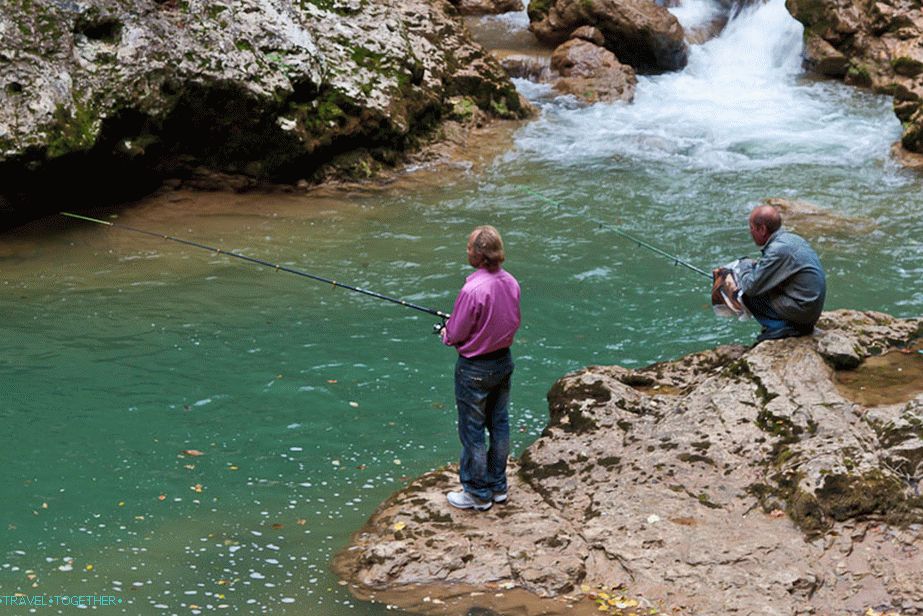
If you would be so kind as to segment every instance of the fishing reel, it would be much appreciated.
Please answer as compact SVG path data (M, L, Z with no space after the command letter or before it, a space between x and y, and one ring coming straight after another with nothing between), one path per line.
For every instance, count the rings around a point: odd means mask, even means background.
M446 326L445 320L441 321L441 322L433 324L432 333L435 335L440 335L442 331Z

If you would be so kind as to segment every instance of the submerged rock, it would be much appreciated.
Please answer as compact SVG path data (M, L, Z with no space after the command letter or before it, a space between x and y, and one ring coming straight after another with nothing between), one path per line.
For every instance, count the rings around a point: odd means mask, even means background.
M86 3L0 0L0 189L9 200L63 186L67 195L84 185L100 190L111 184L171 175L182 176L197 168L260 180L292 182L329 172L365 177L429 135L452 109L452 97L467 96L491 116L522 117L527 108L499 64L471 39L458 12L440 0L301 0L229 0L220 3L200 0L92 0Z
M864 612L866 608L923 614L923 502L917 488L923 473L923 380L909 402L867 408L843 396L835 383L837 373L827 360L853 354L861 359L923 336L923 319L900 320L881 313L838 311L823 314L821 335L761 343L752 348L722 347L634 371L614 366L594 366L563 377L549 391L549 424L513 469L508 502L483 513L454 510L444 501L444 492L458 485L453 468L426 474L382 506L336 560L335 569L356 594L426 613L421 596L442 601L439 613L462 614L472 606L491 610L496 600L519 601L522 613L577 613L597 607L586 596L614 586L665 613L728 614L746 606L746 612L771 614ZM543 612L528 603L530 596L554 599Z
M894 96L894 111L904 125L902 146L913 152L923 152L923 83L919 78L923 71L923 13L917 0L885 0L870 2L855 0L786 0L786 6L792 15L805 26L805 59L808 68L825 75L842 78L848 83L873 89Z

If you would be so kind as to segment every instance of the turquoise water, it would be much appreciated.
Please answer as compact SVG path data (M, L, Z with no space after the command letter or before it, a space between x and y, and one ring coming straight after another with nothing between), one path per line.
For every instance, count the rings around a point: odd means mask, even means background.
M457 458L452 389L453 351L438 344L428 315L177 244L83 223L52 219L0 236L2 334L7 350L0 359L0 412L6 431L0 512L0 594L111 594L124 603L105 610L132 615L216 612L335 615L401 613L354 601L328 570L330 560L381 502L408 480ZM119 209L117 221L256 256L448 311L466 274L465 239L472 226L490 223L504 233L509 269L523 284L523 327L517 339L512 414L516 455L540 433L546 420L545 393L557 377L588 364L644 365L722 344L752 342L757 326L715 319L708 304L709 281L619 238L595 221L615 223L707 269L756 250L747 233L746 212L764 196L800 198L827 209L834 226L802 230L819 251L829 276L828 308L878 309L902 317L923 315L922 181L889 161L888 147L901 132L886 100L827 84L809 84L796 75L779 86L792 97L813 101L819 115L757 126L712 119L692 130L689 122L656 125L632 114L652 108L664 79L644 82L635 105L581 109L520 83L544 111L486 166L424 169L386 188L272 196L170 193ZM561 204L558 208L522 190L526 186Z

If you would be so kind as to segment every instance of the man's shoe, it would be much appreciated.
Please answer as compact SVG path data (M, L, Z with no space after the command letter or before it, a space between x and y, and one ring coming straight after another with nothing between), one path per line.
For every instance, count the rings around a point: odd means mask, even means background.
M468 492L461 491L459 492L448 492L446 496L450 505L460 509L474 509L478 511L485 511L491 508L493 501L482 501L472 496Z
M500 493L493 493L492 499L494 503L503 503L507 501L508 497L508 492L504 492Z

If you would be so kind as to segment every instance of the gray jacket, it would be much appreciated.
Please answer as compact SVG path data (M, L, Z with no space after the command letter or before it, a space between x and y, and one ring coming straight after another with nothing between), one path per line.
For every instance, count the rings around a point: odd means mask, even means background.
M784 229L780 229L771 235L761 250L762 256L751 270L743 274L738 282L743 293L750 297L765 295L773 307L784 319L801 324L814 324L822 313L826 290L825 273L817 255L803 238Z

